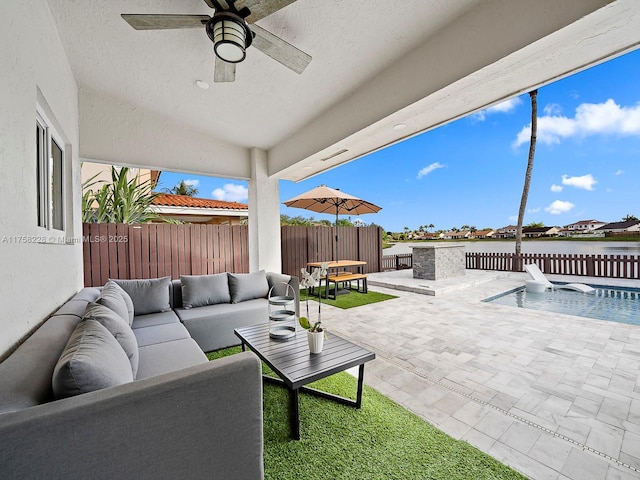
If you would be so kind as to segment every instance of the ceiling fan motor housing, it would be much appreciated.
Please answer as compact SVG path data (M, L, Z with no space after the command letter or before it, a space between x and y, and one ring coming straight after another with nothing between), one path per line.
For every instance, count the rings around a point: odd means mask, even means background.
M214 44L214 50L217 56L222 60L229 63L238 63L243 61L246 56L246 49L251 45L253 38L253 34L244 18L230 11L217 12L206 24L206 30L207 34Z

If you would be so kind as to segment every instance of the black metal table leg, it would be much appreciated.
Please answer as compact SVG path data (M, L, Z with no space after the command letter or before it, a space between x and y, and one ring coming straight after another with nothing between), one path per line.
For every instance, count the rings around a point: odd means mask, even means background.
M357 390L357 394L355 406L358 409L360 409L362 404L363 387L364 371L364 363L359 366L358 385Z
M296 440L300 440L300 431L299 408L299 389L289 389L289 396L290 404L289 408L290 422L291 436Z

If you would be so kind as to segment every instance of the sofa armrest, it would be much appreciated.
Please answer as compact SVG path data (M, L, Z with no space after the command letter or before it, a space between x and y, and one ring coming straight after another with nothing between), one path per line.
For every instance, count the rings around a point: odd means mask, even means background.
M64 478L69 479L94 478L192 478L263 479L263 440L262 383L260 362L254 354L246 352L178 371L42 405L0 416L0 469L7 478Z

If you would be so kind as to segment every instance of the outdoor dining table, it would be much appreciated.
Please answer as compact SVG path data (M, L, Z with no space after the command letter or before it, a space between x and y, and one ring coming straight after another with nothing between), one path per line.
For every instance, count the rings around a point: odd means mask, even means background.
M324 278L325 282L325 293L324 298L329 298L329 278L331 275L331 271L334 270L338 276L342 273L347 274L353 273L348 271L342 272L340 271L350 267L357 267L359 274L366 274L367 261L347 260L338 260L340 261L318 262L307 262L307 268L320 268L324 262L327 264L327 272ZM322 290L322 286L320 282L319 291L319 295ZM336 297L337 295L337 284L336 286Z

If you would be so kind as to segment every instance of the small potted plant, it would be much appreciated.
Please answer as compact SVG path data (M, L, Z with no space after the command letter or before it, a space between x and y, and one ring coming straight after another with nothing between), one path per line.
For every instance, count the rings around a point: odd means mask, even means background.
M318 312L317 321L312 323L309 319L309 307L308 300L310 288L314 287L327 272L328 263L323 263L320 268L316 268L310 273L304 268L301 269L301 280L300 285L306 289L306 317L299 317L299 324L307 331L307 335L310 352L314 354L320 353L323 348L324 340L326 337L326 333L321 325L321 293L319 289L318 294Z
M322 327L319 321L311 325L306 317L301 317L299 320L300 325L307 330L307 335L310 353L314 354L321 353L323 349L324 341L326 333Z

